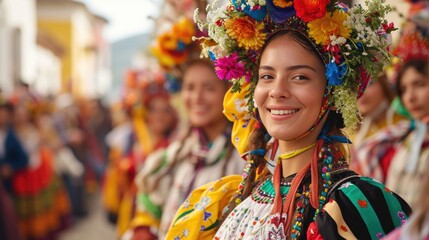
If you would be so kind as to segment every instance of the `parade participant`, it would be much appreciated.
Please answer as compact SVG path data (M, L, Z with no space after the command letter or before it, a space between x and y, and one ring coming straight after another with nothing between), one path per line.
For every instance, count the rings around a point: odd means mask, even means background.
M217 73L222 79L233 81L233 94L226 94L226 103L246 101L249 114L237 115L239 108L227 105L225 109L226 114L238 116L235 124L239 132L232 139L247 154L248 163L241 179L237 176L229 176L195 190L183 204L177 213L166 238L173 239L378 239L399 226L410 215L410 208L401 198L378 182L368 178L359 176L347 169L347 160L342 143L348 141L341 132L341 128L355 126L359 121L356 101L363 93L371 77L375 78L389 60L387 36L394 26L383 19L390 8L383 5L382 1L370 1L366 10L360 4L350 9L343 4L331 1L242 1L232 0L226 8L209 7L208 22L200 25L208 28L210 37L202 40L206 43L203 47L215 61ZM246 138L248 131L253 131L251 139Z
M424 2L417 2L412 5L407 22L403 24L401 35L398 45L394 52L403 60L397 64L396 83L397 93L401 103L412 118L412 122L401 122L378 134L362 146L363 151L359 152L358 159L362 164L367 166L368 172L371 176L377 177L381 176L380 180L385 180L386 186L394 191L408 202L410 206L414 206L423 183L421 179L427 172L429 162L427 157L429 142L427 127L428 122L429 108L427 104L429 89L429 42L428 29L426 25L429 14L429 4Z
M222 104L223 96L229 87L227 83L219 81L210 62L201 60L197 60L189 64L184 74L181 96L189 121L189 130L183 138L170 144L166 150L156 152L148 157L145 165L135 180L139 188L138 198L138 213L133 222L133 230L132 239L164 239L163 236L168 228L175 213L180 205L193 189L225 175L238 173L244 168L244 162L237 153L229 140L231 127L227 120L222 113Z
M104 188L104 201L108 210L111 215L117 215L118 236L120 236L129 228L129 224L135 213L135 201L136 187L134 183L134 179L137 172L144 166L146 158L149 154L156 150L165 148L170 143L178 123L177 114L171 104L169 92L164 88L165 80L161 78L162 72L157 79L154 73L141 71L132 71L128 73L128 81L135 81L127 94L138 93L137 98L124 110L128 112L127 120L117 126L108 135L106 140L111 149L110 163L107 170Z

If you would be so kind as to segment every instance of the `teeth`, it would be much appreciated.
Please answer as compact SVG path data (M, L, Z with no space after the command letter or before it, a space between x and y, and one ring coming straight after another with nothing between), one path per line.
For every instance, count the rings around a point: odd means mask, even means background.
M296 110L271 110L271 114L276 115L287 115L292 114L297 112L299 110L294 109Z

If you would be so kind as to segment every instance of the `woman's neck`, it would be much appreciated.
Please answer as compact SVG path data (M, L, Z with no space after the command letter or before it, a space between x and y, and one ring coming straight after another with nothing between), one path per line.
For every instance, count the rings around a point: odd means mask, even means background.
M311 147L303 152L297 155L287 159L282 159L282 176L285 177L298 172L306 166L311 160L313 156L314 150L316 146L310 146L316 143L317 139L317 134L315 131L303 137L303 138L291 141L283 141L279 140L279 150L281 155L288 152L306 148L307 147Z
M206 135L207 135L209 142L213 142L219 135L224 133L228 123L226 119L225 120L219 121L215 123L210 125L202 128Z

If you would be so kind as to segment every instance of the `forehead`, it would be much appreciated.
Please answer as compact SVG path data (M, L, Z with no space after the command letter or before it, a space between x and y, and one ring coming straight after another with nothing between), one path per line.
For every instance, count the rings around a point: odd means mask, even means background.
M214 70L210 66L202 64L195 64L197 65L193 65L187 69L184 76L183 81L184 84L202 84L200 85L209 84L214 84L218 83L220 84L221 82L217 77Z
M269 42L261 54L261 64L265 62L274 62L278 63L278 60L284 60L281 62L286 62L292 65L300 64L315 65L319 65L323 66L320 59L315 52L310 51L311 46L305 47L300 43L296 40L287 35L283 35L277 37Z
M401 78L400 79L400 84L403 85L411 84L418 81L429 81L429 76L426 76L418 71L417 70L415 67L408 67L403 73Z

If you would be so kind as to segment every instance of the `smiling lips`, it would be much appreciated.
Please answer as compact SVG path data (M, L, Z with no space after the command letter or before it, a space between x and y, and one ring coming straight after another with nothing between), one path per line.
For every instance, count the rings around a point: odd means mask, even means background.
M286 110L284 109L269 109L269 110L272 115L290 115L295 113L299 111L299 109Z

